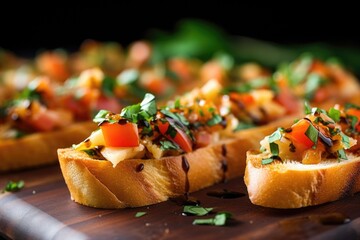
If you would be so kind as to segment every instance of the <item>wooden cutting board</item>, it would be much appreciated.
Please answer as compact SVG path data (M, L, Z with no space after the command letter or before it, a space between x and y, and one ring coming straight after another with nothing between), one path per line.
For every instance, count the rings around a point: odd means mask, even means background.
M283 239L302 239L306 238L323 239L360 239L360 194L334 202L315 207L292 210L282 210L270 209L252 205L247 196L229 199L225 199L209 196L208 192L223 192L223 190L247 193L242 177L203 190L192 194L191 197L196 198L203 207L213 207L216 212L225 211L232 213L233 217L224 227L192 225L193 220L197 218L209 218L214 216L214 213L204 217L188 216L182 216L182 207L174 201L169 201L155 205L131 209L111 210L90 208L72 202L58 166L51 166L33 170L0 175L0 187L4 186L8 180L25 180L25 188L15 193L0 194L0 231L3 236L16 239ZM136 218L136 212L147 212L144 216ZM350 219L350 222L343 224L344 216Z

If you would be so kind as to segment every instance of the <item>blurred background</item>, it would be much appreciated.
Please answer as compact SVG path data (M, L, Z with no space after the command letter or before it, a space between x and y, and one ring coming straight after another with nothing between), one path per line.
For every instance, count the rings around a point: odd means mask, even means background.
M0 47L21 55L32 57L40 50L62 48L75 52L86 38L101 41L115 41L125 46L136 40L145 39L164 44L169 42L170 38L177 39L181 42L193 40L200 42L212 42L204 47L208 47L208 55L217 48L224 49L233 53L238 60L254 60L270 66L282 60L286 61L291 60L303 51L310 51L321 57L337 57L356 72L360 74L360 63L357 59L360 45L360 36L358 32L356 8L348 5L344 8L335 5L331 10L320 7L316 9L313 5L295 4L285 9L280 6L264 6L257 1L252 4L238 3L234 1L183 1L179 2L161 1L122 1L118 3L110 3L102 2L95 5L67 6L55 5L42 8L22 6L3 8L0 15L1 28ZM189 19L196 20L197 24L189 23Z

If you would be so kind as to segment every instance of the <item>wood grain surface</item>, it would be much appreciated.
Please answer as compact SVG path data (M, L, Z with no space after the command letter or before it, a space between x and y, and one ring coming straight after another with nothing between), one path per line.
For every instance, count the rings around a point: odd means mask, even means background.
M16 239L285 239L302 239L306 238L323 239L360 239L360 194L337 201L319 206L293 210L282 210L270 209L252 205L247 197L224 199L213 197L206 195L211 191L220 191L226 190L247 193L242 177L203 190L192 194L191 197L196 198L203 207L213 207L215 212L226 211L232 213L233 217L224 227L192 225L193 220L197 218L209 218L214 216L214 213L204 217L188 216L182 216L183 207L172 201L146 207L117 210L96 209L82 206L71 201L69 193L61 174L59 166L50 166L37 169L0 175L0 187L4 186L8 180L25 180L25 188L15 193L0 194L0 236ZM350 219L350 222L344 224L340 223L339 216L344 216ZM145 216L135 218L136 212L147 212Z

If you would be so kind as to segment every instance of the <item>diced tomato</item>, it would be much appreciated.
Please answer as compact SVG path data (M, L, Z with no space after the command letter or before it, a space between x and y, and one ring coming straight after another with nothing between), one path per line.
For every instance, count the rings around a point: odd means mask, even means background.
M212 141L211 134L205 131L200 131L195 134L195 139L196 147L198 148L207 146L211 144L211 139Z
M169 86L169 85L166 79L156 78L150 78L146 84L146 88L152 93L156 95L160 95L164 94L166 90Z
M191 152L192 150L192 143L190 139L186 134L186 133L181 130L176 128L177 133L176 134L174 138L170 136L170 135L166 133L170 125L169 122L165 122L159 121L158 123L158 127L160 131L160 133L166 137L170 140L175 142L175 143L179 145L180 148L186 152Z
M250 94L244 93L237 93L233 92L229 94L230 99L231 99L237 102L241 102L244 106L250 105L255 102L254 98Z
M105 122L107 123L103 123L100 127L102 131L104 138L106 146L111 147L135 147L139 146L139 140L138 129L136 124L127 122L128 123L123 124L119 123L109 123Z
M295 124L292 128L292 130L289 134L291 137L291 139L296 147L300 146L303 149L307 149L311 148L314 144L305 134L310 124L308 121L304 120L301 120Z
M169 66L170 70L174 72L178 76L179 76L181 80L183 80L187 81L191 79L192 79L192 75L190 63L185 59L178 58L174 58L169 60Z
M203 65L200 73L202 81L206 82L212 79L214 79L218 81L220 83L224 83L224 82L226 79L226 73L225 69L223 69L219 62L215 61L212 61L208 62Z
M84 121L85 120L90 120L91 118L91 111L89 106L87 105L82 104L79 100L75 99L75 97L71 95L64 95L66 96L62 96L60 100L61 104L61 106L67 109L72 112L76 120Z
M311 67L310 72L319 74L320 75L325 78L329 76L329 69L324 63L317 60L318 61L314 61Z
M144 41L139 41L135 42L131 45L128 56L129 60L131 66L138 67L139 67L145 63L150 58L152 51L152 49L149 43Z
M317 102L319 103L324 101L329 98L330 92L331 90L328 88L321 87L316 90L313 98L313 102Z
M295 113L299 111L300 107L300 103L297 98L293 95L288 87L284 86L280 86L279 91L280 92L276 95L275 100L286 109L287 113Z
M102 95L104 96L100 96L97 100L96 106L96 110L106 109L107 110L111 112L117 113L115 112L120 112L122 107L121 107L120 103L116 100L117 99L113 97L109 97Z
M352 116L358 117L357 118L358 120L356 124L355 125L356 130L359 132L360 132L360 111L359 109L351 108L347 110L346 113L347 115Z
M50 110L42 110L32 116L28 121L32 128L33 128L38 131L50 131L56 128L68 126L72 121L72 117L70 113L70 112L63 110L56 111Z
M55 52L46 52L44 53L38 57L37 62L38 68L45 74L58 81L65 81L69 76L70 75L66 65L66 58L60 54L59 54Z

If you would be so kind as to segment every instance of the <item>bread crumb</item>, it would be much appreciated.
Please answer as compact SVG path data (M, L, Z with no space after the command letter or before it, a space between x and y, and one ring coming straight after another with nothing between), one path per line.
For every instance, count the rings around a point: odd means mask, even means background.
M250 220L249 223L252 224L253 224L253 220Z
M151 225L150 223L145 223L146 228L147 227Z
M37 193L36 192L34 189L32 192L33 195Z

